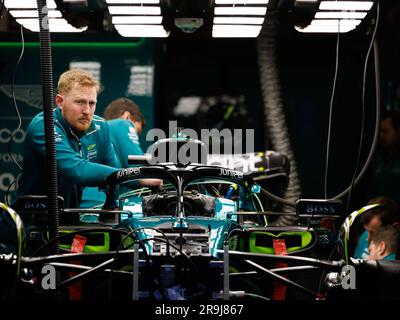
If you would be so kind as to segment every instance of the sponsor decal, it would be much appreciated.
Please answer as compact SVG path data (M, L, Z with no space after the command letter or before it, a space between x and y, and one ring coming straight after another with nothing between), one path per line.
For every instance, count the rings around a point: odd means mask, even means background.
M124 177L136 175L140 174L140 168L134 167L136 168L128 168L120 170L117 173L117 177L118 179Z

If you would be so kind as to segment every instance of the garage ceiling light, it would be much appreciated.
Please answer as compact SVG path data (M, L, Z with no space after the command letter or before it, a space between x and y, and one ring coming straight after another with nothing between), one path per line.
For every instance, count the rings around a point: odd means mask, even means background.
M305 33L338 33L338 31L341 33L345 33L355 29L356 26L340 26L340 30L338 26L330 25L310 25L305 28L301 28L295 25L295 29L300 32Z
M9 9L37 9L37 1L35 0L5 0L4 5ZM56 9L56 5L54 1L55 0L47 0L47 8L52 9Z
M214 37L238 37L236 38L245 37L257 37L259 34L261 30L262 25L240 25L236 24L232 25L220 24L222 25L215 25L213 26L212 35Z
M162 25L144 25L137 24L139 25L123 24L118 24L120 25L115 25L115 28L119 31L149 31L147 30L157 31L162 32L160 31L165 31Z
M113 16L112 19L112 23L115 24L161 24L162 22L162 16Z
M36 18L38 17L38 13L37 9L35 10L10 10L9 12L13 17L17 18L21 18L25 17L27 18L31 17L32 18ZM62 17L61 12L60 12L56 10L49 10L48 15L51 18L60 18Z
M16 19L17 22L24 25L34 25L39 24L38 19L34 18L23 18L19 19ZM49 19L49 24L52 25L68 25L68 23L66 20L62 19Z
M266 14L267 8L265 7L215 7L214 10L214 14L217 15L258 15L263 16Z
M370 10L373 4L373 1L321 1L319 8L321 10L366 10L366 11Z
M7 9L9 9L10 14L16 19L17 23L21 24L24 27L34 32L40 32L38 19L37 0L5 0L4 4ZM85 31L87 27L80 29L76 28L69 24L66 20L62 18L62 15L60 11L58 11L54 0L47 0L47 9L54 9L48 11L50 32L80 32Z
M111 4L159 4L160 2L160 0L106 0L106 3Z
M152 15L161 15L161 11L160 7L156 6L109 6L109 10L110 14L115 15L147 15L145 14Z
M160 0L105 0L109 4L113 4L108 7L109 11L112 16L112 22L115 28L121 36L126 37L166 37L169 35L161 24L164 18L161 15ZM131 6L125 4L136 4Z
M268 4L269 0L215 0L215 4L219 5L220 4L266 4L264 5Z
M255 38L258 36L259 32L257 31L242 31L232 30L234 31L226 30L213 30L212 33L212 37L217 38Z
M259 25L263 24L264 20L264 18L258 17L214 17L213 23L216 24L244 24L255 25Z
M219 31L227 30L232 31L251 31L255 32L258 31L258 33L261 29L261 26L251 25L214 25L212 30Z
M65 20L63 19L49 19L49 23L50 31L53 32L81 32L87 29L87 27L80 29L75 28L71 25ZM18 23L22 25L24 27L34 32L40 32L38 19L33 18L29 18L27 19L16 19Z
M323 25L338 26L339 22L341 27L344 26L358 26L361 22L361 20L355 19L314 19L311 23L311 25Z
M318 12L315 14L315 18L320 19L363 19L367 14L367 12L353 12L339 11L337 12Z
M156 29L148 28L149 29L135 30L118 30L118 32L121 36L126 37L155 37L159 38L168 37L169 33L167 33L163 28L159 29L161 28ZM161 26L156 26L159 27Z

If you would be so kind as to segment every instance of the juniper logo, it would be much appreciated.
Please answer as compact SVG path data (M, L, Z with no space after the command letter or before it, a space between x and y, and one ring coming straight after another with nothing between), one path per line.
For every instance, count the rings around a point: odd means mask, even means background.
M135 167L131 167L133 168L122 169L117 172L117 177L118 179L126 176L136 175L140 174L140 169Z
M220 175L222 176L226 176L235 178L239 178L239 179L243 178L243 174L241 172L232 170L224 169L220 169Z

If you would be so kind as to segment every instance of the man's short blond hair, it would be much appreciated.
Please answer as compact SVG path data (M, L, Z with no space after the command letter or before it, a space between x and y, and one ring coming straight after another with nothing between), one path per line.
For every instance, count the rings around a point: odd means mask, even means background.
M81 69L72 69L63 73L60 77L58 83L58 92L64 94L69 92L73 87L76 84L81 87L90 87L88 88L95 87L98 94L99 93L100 85L97 79L93 75L86 71Z

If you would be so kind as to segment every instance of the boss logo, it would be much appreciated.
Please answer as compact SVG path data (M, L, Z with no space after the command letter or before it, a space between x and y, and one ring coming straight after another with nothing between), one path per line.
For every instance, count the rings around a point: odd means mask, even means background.
M331 216L340 215L342 210L342 203L340 200L332 199L328 200L320 199L299 199L296 203L296 210L297 214L302 215L326 215Z
M336 211L336 207L333 205L314 205L308 204L306 207L306 212L311 214L312 213L335 213Z
M46 203L41 202L37 201L24 201L24 209L28 209L26 210L33 209L40 210L47 209L47 207Z
M41 240L41 233L36 231L32 232L29 235L29 239L30 241Z

